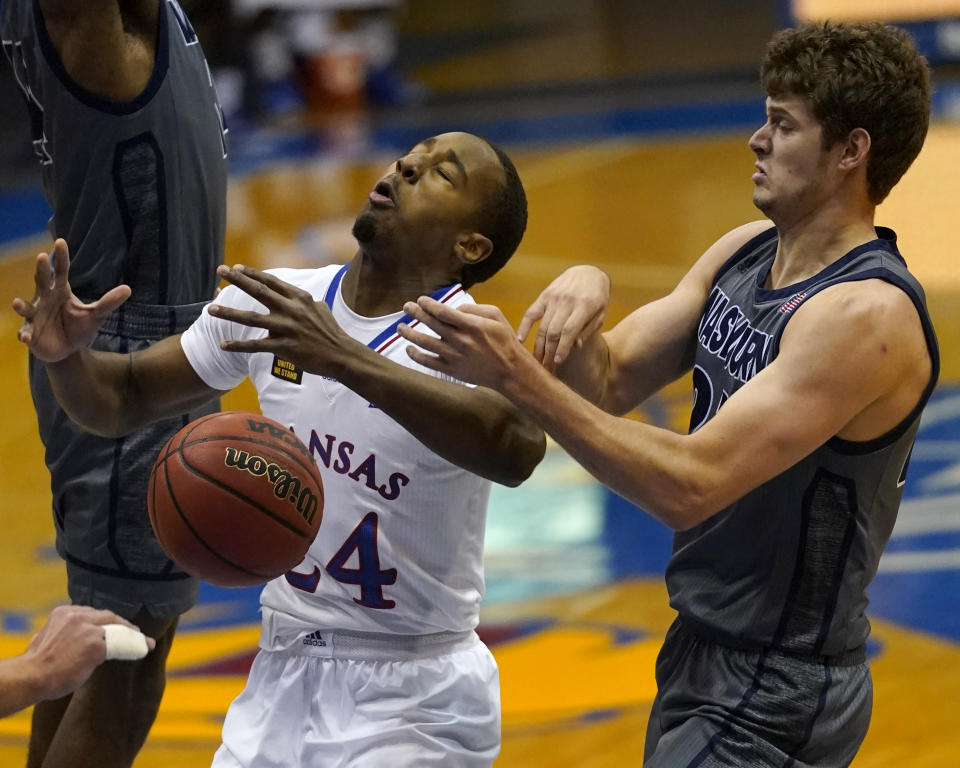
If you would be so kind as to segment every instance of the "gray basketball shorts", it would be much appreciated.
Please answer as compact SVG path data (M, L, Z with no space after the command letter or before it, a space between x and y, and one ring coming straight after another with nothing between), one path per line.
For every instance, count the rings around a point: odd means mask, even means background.
M741 650L719 645L694 634L677 619L668 632L656 664L658 691L647 727L644 767L652 768L839 768L850 764L866 734L872 709L872 678L862 648L839 657L802 657L770 649Z
M178 616L197 603L198 581L178 568L166 555L154 536L147 512L146 499L150 470L161 448L169 438L190 421L219 409L216 402L189 414L157 422L119 439L108 439L86 433L67 416L56 401L43 363L30 357L30 384L51 482L57 553L66 561L68 594L74 603L109 609L130 620L143 609L160 620ZM205 304L171 306L124 305L108 318L92 346L99 351L130 352L146 347L163 337L185 330Z

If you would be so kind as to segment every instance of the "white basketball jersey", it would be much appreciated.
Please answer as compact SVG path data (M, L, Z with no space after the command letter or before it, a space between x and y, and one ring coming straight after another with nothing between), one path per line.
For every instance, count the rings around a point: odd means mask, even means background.
M238 354L220 350L220 340L259 338L266 333L204 314L182 335L182 348L195 371L211 388L230 390L249 375L257 391L263 414L291 428L309 448L321 471L325 496L322 525L303 563L287 574L268 583L260 596L266 618L291 632L319 628L409 634L470 630L476 626L483 589L482 553L490 482L454 465L432 452L388 415L335 380L307 373L269 354ZM377 318L360 317L344 304L339 283L347 267L333 266L310 270L277 269L270 272L327 303L342 330L398 364L434 376L439 375L414 363L404 351L407 343L394 332L400 321L412 322L403 312ZM230 285L217 298L219 304L264 313L265 307ZM474 301L456 284L433 295L453 307ZM421 324L417 330L432 332Z

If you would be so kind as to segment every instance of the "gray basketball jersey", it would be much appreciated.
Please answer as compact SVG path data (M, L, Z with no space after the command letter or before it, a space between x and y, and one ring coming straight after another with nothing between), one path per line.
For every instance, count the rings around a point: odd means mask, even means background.
M224 240L227 157L226 130L210 73L197 37L176 0L161 0L155 66L145 90L132 101L117 102L94 95L72 81L53 46L36 0L0 0L0 40L27 101L32 123L34 148L41 165L44 189L52 211L50 235L67 239L71 253L70 281L77 296L90 301L121 282L132 286L131 304L178 305L210 300L217 284L215 269L221 258Z
M865 443L833 438L804 459L689 531L677 533L666 576L671 602L686 625L719 642L742 647L771 646L792 653L833 656L862 645L869 633L866 592L895 522L910 454L922 410L934 387L939 370L937 343L920 285L908 271L890 230L877 228L878 238L854 249L816 275L796 285L772 291L763 287L778 247L777 229L771 229L746 243L719 269L699 324L697 350L693 375L695 395L690 432L714 416L726 400L776 357L783 330L796 309L821 290L839 282L878 278L898 286L911 298L920 317L933 363L931 380L913 411L889 433Z

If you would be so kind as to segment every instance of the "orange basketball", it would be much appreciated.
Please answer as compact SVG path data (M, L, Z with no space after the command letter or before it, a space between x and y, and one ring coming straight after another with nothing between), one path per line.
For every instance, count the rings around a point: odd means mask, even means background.
M290 430L262 415L244 412L223 412L202 417L185 426L163 446L150 475L147 510L156 536L169 557L186 572L220 586L245 586L263 583L299 565L315 537L322 518L323 488L319 470L305 445Z

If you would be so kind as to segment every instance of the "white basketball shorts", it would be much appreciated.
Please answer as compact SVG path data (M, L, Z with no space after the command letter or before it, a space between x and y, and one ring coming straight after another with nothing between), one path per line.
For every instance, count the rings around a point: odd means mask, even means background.
M281 651L259 650L243 691L228 709L222 732L223 743L213 758L212 768L415 768L434 766L449 768L490 768L500 749L500 698L498 669L491 653L474 632L459 633L417 644L420 638L361 635L319 631L305 635L300 643Z

